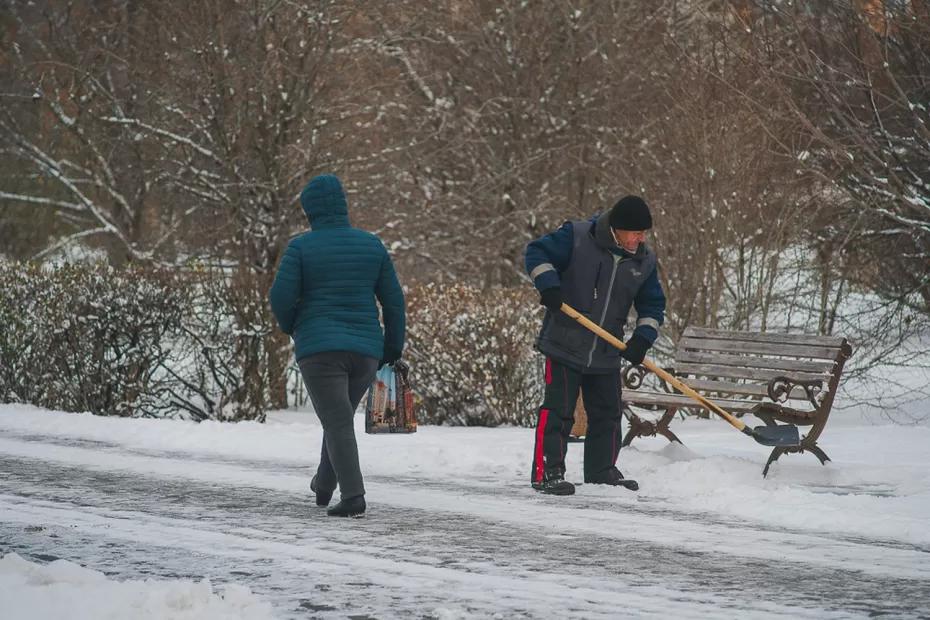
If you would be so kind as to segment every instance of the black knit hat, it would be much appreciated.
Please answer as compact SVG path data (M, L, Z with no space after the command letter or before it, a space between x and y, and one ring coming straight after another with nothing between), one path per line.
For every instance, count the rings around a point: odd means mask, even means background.
M629 195L620 199L612 208L609 214L609 223L612 229L616 229L632 231L638 231L651 229L653 224L649 209L645 201L637 196Z

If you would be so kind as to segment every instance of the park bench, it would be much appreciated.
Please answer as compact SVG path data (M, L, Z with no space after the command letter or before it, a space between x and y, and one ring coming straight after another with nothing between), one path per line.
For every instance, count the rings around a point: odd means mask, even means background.
M763 471L763 477L781 454L811 452L824 464L829 458L817 443L829 417L845 362L853 351L846 338L838 337L736 331L688 327L679 342L672 367L665 369L737 417L751 413L769 426L780 422L810 428L797 447L774 447ZM672 441L682 443L669 427L677 412L700 412L703 408L689 397L677 393L658 378L642 366L626 367L622 374L623 383L622 406L630 426L621 445L629 445L635 437L661 435ZM654 420L635 412L634 408L661 412Z

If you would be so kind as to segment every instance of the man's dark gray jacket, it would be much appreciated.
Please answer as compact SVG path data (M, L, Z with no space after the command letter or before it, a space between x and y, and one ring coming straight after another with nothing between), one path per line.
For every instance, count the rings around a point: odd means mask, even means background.
M596 217L588 221L567 222L556 231L532 242L527 246L525 264L527 271L540 291L556 286L561 286L563 301L620 339L624 337L624 327L631 307L635 307L637 314L636 333L654 343L664 319L666 299L658 279L656 255L643 243L633 255L616 245L606 217ZM547 311L536 345L539 351L563 363L586 372L610 372L620 368L622 363L619 351L564 314Z

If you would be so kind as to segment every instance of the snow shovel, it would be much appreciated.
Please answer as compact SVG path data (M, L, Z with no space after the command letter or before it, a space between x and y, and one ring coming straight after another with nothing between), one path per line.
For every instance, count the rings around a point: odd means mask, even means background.
M759 426L751 429L746 424L681 381L649 360L644 360L643 365L651 371L684 394L692 398L706 408L721 416L738 430L752 438L762 445L783 447L796 446L800 445L800 439L797 427L793 425ZM567 304L563 303L560 310L619 350L626 350L626 345L601 327L584 316Z

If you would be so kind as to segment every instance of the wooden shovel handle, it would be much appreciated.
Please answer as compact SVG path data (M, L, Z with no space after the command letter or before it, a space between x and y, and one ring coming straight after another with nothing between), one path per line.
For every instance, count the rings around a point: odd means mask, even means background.
M706 408L718 414L740 431L746 432L746 424L716 404L706 398L678 379L649 360L644 360L643 365L648 369L686 395L690 397ZM625 344L611 334L567 304L563 303L561 307L562 311L582 325L621 351L627 348Z

